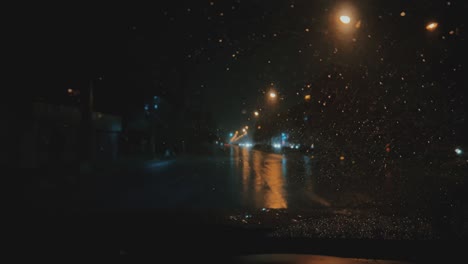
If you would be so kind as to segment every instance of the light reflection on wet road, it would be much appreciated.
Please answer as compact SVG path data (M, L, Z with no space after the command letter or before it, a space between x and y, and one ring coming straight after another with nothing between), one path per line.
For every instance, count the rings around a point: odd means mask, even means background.
M244 203L254 203L256 207L261 208L275 208L273 209L287 208L287 195L286 184L284 176L284 172L285 166L283 161L287 158L277 154L267 154L255 150L251 151L246 148L241 148L241 156L234 155L232 158L240 161L236 163L238 169L242 169L242 180L241 184L243 188ZM239 148L231 148L236 150Z
M267 153L248 148L230 147L211 155L181 157L163 166L155 166L159 163L150 164L143 170L134 173L132 182L121 182L107 188L116 195L106 196L101 194L106 206L132 208L204 208L211 209L216 208L228 209L232 208L247 209L256 209L263 208L282 209L289 208L301 210L328 207L332 204L316 192L314 169L311 159L298 153L285 154ZM120 199L114 199L117 194Z
M434 191L442 187L433 184L428 174L419 173L412 166L400 166L387 162L375 170L365 169L366 163L356 169L354 162L335 159L322 160L298 153L269 153L249 148L228 147L215 149L211 154L184 156L180 156L173 160L148 162L144 167L129 167L119 172L107 175L98 175L93 183L84 186L92 186L93 190L82 191L88 205L97 209L149 209L194 210L199 213L206 209L229 213L255 211L261 209L285 209L289 213L308 213L325 216L330 213L336 215L347 216L351 215L368 217L377 215L419 217L435 217L437 225L447 226L445 219L452 214L454 223L459 223L463 217L463 208L458 200L438 200L439 194Z

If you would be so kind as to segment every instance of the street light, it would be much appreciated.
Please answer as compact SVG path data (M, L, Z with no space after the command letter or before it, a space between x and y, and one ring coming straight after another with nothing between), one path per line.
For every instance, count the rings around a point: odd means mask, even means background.
M259 116L259 112L257 111L255 111L254 114L254 116L258 117Z
M341 15L343 16L339 16L341 17L339 18L342 23L345 24L349 24L351 22L351 18L350 17L346 15Z
M436 22L430 22L430 23L426 25L426 30L430 31L434 31L438 26L438 23Z
M270 92L269 95L269 97L273 99L277 97L277 94L274 92Z

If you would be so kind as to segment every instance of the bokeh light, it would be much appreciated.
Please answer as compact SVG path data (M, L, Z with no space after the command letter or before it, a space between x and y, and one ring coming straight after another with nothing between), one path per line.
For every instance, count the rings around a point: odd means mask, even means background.
M430 31L434 31L438 26L438 23L436 22L431 22L426 25L426 30Z

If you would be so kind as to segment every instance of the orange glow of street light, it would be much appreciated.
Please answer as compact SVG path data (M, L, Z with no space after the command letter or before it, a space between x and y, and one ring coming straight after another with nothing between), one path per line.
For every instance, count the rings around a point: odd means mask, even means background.
M306 101L310 101L311 97L311 95L305 95L304 98Z
M360 20L355 24L355 28L358 29L361 27L361 20Z
M430 31L434 31L438 26L438 23L436 22L432 22L426 25L426 30Z
M270 92L269 94L270 98L276 98L277 96L278 95L274 92Z
M259 116L259 112L257 111L255 111L254 114L257 118Z

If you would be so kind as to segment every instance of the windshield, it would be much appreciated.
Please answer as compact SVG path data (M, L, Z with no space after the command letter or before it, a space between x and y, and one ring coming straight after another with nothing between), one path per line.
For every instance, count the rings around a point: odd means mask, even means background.
M78 211L118 211L139 210L204 213L208 211L217 215L216 220L224 225L253 229L267 228L270 237L351 238L379 240L456 238L466 236L468 227L467 181L465 75L466 24L463 17L467 11L465 1L316 1L209 0L205 1L161 1L154 9L134 5L87 8L64 8L61 12L25 13L31 22L21 24L17 35L31 71L20 78L17 94L21 101L4 114L7 124L3 159L11 166L29 173L22 183L27 208Z

